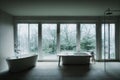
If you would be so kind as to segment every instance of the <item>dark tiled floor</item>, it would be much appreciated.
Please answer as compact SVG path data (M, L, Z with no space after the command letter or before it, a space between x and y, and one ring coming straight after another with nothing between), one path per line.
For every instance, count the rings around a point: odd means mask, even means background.
M58 66L57 62L37 62L36 67L30 69L22 72L15 73L11 73L7 71L0 74L0 80L120 80L120 63L118 62L112 62L106 63L106 72L104 69L104 63L98 62L94 64L90 64L89 66L87 65L64 65Z

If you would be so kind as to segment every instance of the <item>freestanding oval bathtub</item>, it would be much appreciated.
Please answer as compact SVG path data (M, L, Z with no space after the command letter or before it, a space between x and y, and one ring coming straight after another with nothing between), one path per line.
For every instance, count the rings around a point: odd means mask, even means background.
M6 59L7 63L8 63L9 71L12 72L17 72L25 70L35 66L36 64L37 56L39 55L22 55L24 56L20 56L19 58L14 57L10 57Z

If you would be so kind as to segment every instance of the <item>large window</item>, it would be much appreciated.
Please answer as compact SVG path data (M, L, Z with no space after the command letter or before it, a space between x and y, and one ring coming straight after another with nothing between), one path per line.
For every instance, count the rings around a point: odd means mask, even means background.
M96 52L96 25L94 24L81 24L80 27L80 51L83 52L89 52L93 51Z
M16 44L18 49L19 49L21 54L33 54L34 52L34 54L38 53L38 24L25 24L21 23L17 25L17 29L18 39L17 38L18 42Z
M40 51L39 54L39 59L42 60L57 60L57 53L72 53L81 52L79 53L85 52L89 52L93 51L95 54L95 58L100 59L104 59L104 58L109 60L112 59L116 59L115 46L115 24L101 24L101 26L96 26L96 23L58 23L39 23L41 24L33 23L18 23L17 26L17 35L15 44L17 45L17 49L19 49L21 54L38 54L38 51ZM97 30L98 32L96 36L96 34ZM98 36L99 34L100 36L99 38ZM98 51L95 50L97 49ZM105 38L104 36L105 34ZM97 35L97 39L96 38ZM97 46L95 45L97 44ZM97 54L97 58L96 56ZM42 26L39 26L40 25ZM97 40L97 43L96 42Z
M103 58L108 59L115 59L115 24L102 24L102 59L105 59Z
M57 48L56 50L57 46L56 42L57 36L57 31L56 33L57 29L57 24L42 24L42 56L43 54L42 58L46 60L46 59L50 59L48 60L52 59L56 59L57 58L56 53Z
M76 24L60 24L60 51L63 52L75 52L76 50L76 26L77 28Z

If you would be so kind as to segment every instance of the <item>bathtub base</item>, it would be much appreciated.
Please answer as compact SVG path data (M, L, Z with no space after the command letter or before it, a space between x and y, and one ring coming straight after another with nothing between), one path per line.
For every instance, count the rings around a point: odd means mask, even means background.
M65 65L70 65L70 64L72 65L75 64L73 65L78 64L76 65L83 64L90 64L90 57L86 56L63 56L62 59L62 64Z

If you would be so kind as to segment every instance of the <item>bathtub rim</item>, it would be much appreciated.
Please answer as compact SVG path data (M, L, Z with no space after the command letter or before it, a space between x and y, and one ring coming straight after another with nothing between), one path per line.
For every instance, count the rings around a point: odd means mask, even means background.
M36 54L28 54L28 57L27 54L26 54L24 55L19 56L19 58L18 58L15 56L7 57L6 59L7 61L18 60L24 59L36 56L37 57L39 56ZM25 55L26 55L26 56L25 57Z

